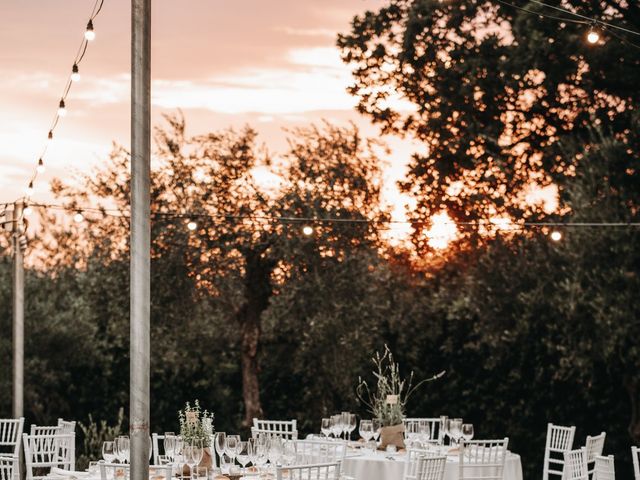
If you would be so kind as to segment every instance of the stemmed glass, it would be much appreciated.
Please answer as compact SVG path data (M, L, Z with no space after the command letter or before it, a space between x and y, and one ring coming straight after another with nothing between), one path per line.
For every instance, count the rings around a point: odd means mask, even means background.
M324 436L328 438L331 433L332 433L331 424L331 419L329 418L322 418L321 423L321 431Z
M348 439L350 442L352 432L356 429L357 423L356 415L350 413L348 416L347 431L348 429Z
M106 463L113 463L116 458L115 446L113 441L104 441L102 448L102 454L103 458Z
M199 475L198 468L203 458L205 445L202 439L198 439L192 444L191 455L191 461L195 469L195 476L198 477ZM194 476L192 472L192 479Z
M373 433L373 438L376 442L377 443L379 439L382 427L382 423L379 419L375 418L377 419L372 419Z
M416 439L418 435L418 423L415 421L411 421L406 423L404 432L405 442L408 448L412 448Z
M247 447L248 454L250 463L255 466L256 465L257 455L257 439L253 438L249 438L247 442L248 446Z
M249 442L241 441L237 449L237 458L238 462L242 467L242 474L246 473L246 465L249 463L251 455L250 454L250 446Z
M474 436L474 428L473 424L465 423L466 424L462 424L461 432L463 437L465 441L470 441Z
M214 440L214 445L215 451L218 455L220 459L220 466L222 463L222 456L225 451L226 440L226 436L225 432L216 432Z
M374 437L373 422L369 420L362 419L360 422L359 431L360 436L367 442L368 442Z
M269 440L268 445L268 456L269 462L276 468L282 456L283 452L283 447L281 437L275 436Z
M116 450L116 454L118 459L120 463L127 463L129 459L130 442L128 436L118 436L115 442Z
M337 439L342 431L341 416L340 414L336 415L332 415L331 418L331 428L333 436Z
M260 437L256 443L255 460L254 464L255 464L258 470L258 474L260 474L260 470L264 467L268 460L268 455L269 449L267 441Z
M418 440L422 443L423 447L426 447L430 438L431 433L430 429L429 420L418 420Z
M230 435L226 437L224 449L224 453L230 458L232 466L235 464L235 460L237 456L240 443L240 437L237 435Z
M449 420L449 434L455 442L457 446L462 435L461 428L463 422L461 418L456 418Z
M445 444L445 438L448 434L448 430L449 422L448 416L440 416L440 425L439 442L440 446Z
M290 440L284 440L282 443L282 464L286 466L290 466L294 464L296 459L296 447L294 442Z
M343 439L346 439L346 434L348 433L349 429L349 417L350 413L348 412L341 412L341 419L342 435Z
M171 432L165 432L163 442L163 446L165 455L168 461L171 463L174 461L175 454L176 440L175 434Z

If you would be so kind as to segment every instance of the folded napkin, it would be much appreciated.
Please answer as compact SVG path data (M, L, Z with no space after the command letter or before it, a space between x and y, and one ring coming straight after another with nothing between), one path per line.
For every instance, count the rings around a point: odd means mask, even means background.
M53 475L66 477L71 478L87 478L91 475L86 471L77 471L67 470L55 467L52 467L51 472Z

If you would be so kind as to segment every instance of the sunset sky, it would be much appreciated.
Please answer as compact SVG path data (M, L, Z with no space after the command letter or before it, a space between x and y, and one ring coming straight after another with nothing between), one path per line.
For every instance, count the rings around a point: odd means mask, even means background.
M335 44L336 33L347 31L353 15L381 6L384 0L188 0L153 0L152 41L152 100L154 125L159 124L161 114L183 109L190 134L196 134L231 126L240 127L248 123L257 128L268 147L275 152L284 150L284 128L327 119L342 125L354 120L366 134L377 136L379 130L354 111L355 100L344 91L351 81L349 69L341 63ZM25 0L0 3L0 50L2 66L0 77L0 141L3 147L0 156L0 202L11 202L22 196L42 148L94 2L89 0ZM88 172L106 158L113 141L129 146L130 1L107 0L95 23L96 40L91 43L79 70L83 79L73 86L67 102L68 114L61 122L45 158L47 169L35 186L34 201L52 201L47 183L54 177L70 178L76 172ZM393 150L387 169L385 199L396 207L398 219L403 204L395 188L395 180L402 175L413 146L397 139L386 138Z

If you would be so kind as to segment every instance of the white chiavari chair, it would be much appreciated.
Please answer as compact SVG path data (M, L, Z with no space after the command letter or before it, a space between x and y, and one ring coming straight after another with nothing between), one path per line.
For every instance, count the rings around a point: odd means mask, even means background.
M446 456L443 456L438 453L422 449L408 449L406 454L404 467L403 480L436 480L440 479L439 474L440 461L431 462L432 459L437 460L443 459L441 476L443 476L446 462ZM426 464L420 464L424 460L429 460Z
M503 439L497 440L479 440L463 441L460 444L459 461L459 480L502 480L508 445L508 437Z
M0 455L0 480L15 480L18 462L19 460L10 455Z
M606 433L602 432L601 434L594 436L587 436L585 446L586 450L587 462L589 470L589 477L592 478L595 467L595 458L602 455L604 448L605 441L606 437Z
M550 422L548 425L545 450L543 473L543 480L549 480L549 475L563 476L564 452L568 451L572 449L575 435L575 426L568 427L555 425Z
M57 426L60 427L62 433L66 434L75 433L76 421L67 421L59 417L58 421Z
M167 456L166 453L161 455L159 447L160 442L164 442L165 436L154 433L152 435L153 464L158 465L164 465L170 462L170 460Z
M418 423L421 421L425 421L429 424L430 438L429 443L435 444L439 442L441 438L442 432L440 424L441 423L439 418L406 418L402 420L405 427L405 431L408 431L409 427L408 426L413 423Z
M632 460L634 469L634 476L635 480L640 480L640 450L638 447L632 446L634 447L631 447L632 456Z
M313 439L295 440L294 443L296 451L296 464L300 465L307 464L335 463L336 462L341 463L345 458L347 449L345 443L339 442L331 442Z
M297 420L284 421L276 420L260 420L254 417L253 422L253 426L251 429L252 437L255 438L261 433L265 434L278 436L284 439L293 440L297 440L298 436L297 425Z
M305 465L289 466L277 467L276 472L276 480L338 480L340 475L340 464L336 462L332 463Z
M119 479L124 480L130 478L130 464L111 463L107 463L101 460L98 464L100 472L100 480L117 480ZM172 465L149 465L150 478L164 477L165 480L172 480Z
M595 474L593 478L599 480L615 480L615 463L613 455L605 456L600 455L595 457L595 468L594 466Z
M4 456L8 456L14 459L15 464L15 468L13 468L13 474L16 479L20 479L19 463L19 459L24 423L24 417L20 417L19 419L0 419L0 454Z
M50 470L55 467L67 470L73 470L75 458L75 434L65 434L57 433L52 435L35 435L23 434L23 441L26 469L26 476L27 480L40 480L45 478L49 472L40 475L46 469ZM60 455L61 451L66 452L65 456Z
M587 462L587 458L586 447L581 448L564 452L564 469L562 477L562 480L588 480L589 476Z

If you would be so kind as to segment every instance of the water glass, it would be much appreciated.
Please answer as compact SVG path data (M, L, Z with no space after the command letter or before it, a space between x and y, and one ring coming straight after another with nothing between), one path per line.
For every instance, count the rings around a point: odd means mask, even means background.
M369 420L362 419L360 422L359 431L360 436L367 442L371 440L374 437L373 422Z
M116 457L115 445L113 441L104 441L102 447L102 457L106 463L112 463L115 461Z
M331 419L329 418L322 418L321 423L321 432L327 439L332 432L331 425Z
M464 424L463 424L461 429L462 437L463 437L465 441L469 441L473 439L474 435L474 429L473 424L466 423Z

